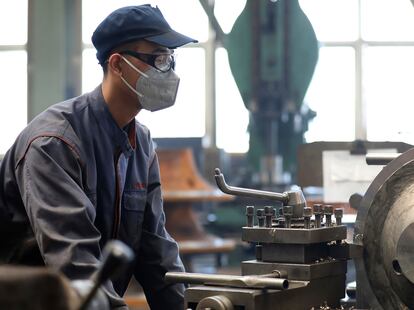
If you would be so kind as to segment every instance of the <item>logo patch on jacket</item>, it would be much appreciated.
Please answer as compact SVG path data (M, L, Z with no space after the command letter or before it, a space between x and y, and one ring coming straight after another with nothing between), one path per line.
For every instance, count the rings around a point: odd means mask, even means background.
M147 185L146 183L145 183L138 182L134 184L134 188L137 189L141 190L142 189L146 189Z

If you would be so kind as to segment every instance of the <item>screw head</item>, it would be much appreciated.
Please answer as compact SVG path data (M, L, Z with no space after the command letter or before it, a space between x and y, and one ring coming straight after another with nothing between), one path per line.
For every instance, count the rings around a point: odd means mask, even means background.
M257 209L256 211L256 215L259 216L257 217L264 216L264 209Z
M254 206L246 206L246 215L253 215L254 213Z
M324 213L327 215L332 215L333 213L333 206L331 205L325 205L323 208Z
M272 212L273 208L269 206L265 206L264 209L265 215L267 215L271 216L272 214Z
M322 214L323 208L322 210L322 205L320 204L314 204L313 207L313 212L315 215L319 215Z
M312 208L308 207L305 207L303 210L303 216L306 217L311 217L312 215Z
M334 214L336 218L341 218L343 217L344 209L342 208L338 208L334 210Z

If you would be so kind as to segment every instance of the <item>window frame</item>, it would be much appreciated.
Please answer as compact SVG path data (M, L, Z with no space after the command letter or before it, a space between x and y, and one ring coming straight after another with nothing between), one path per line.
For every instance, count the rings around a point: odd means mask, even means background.
M20 51L26 52L27 65L29 64L28 61L28 46L27 48L28 42L28 30L26 33L26 39L25 43L17 44L0 44L0 53L5 52L22 52ZM25 122L27 125L28 119L28 115L27 111L28 103L28 89L29 87L28 82L28 78L27 69L26 71L26 94L27 92L26 101L26 109ZM28 7L29 7L29 3L27 1L26 7L28 11L26 12L27 24L28 28L30 25L29 26L30 19L29 15L30 13ZM2 159L5 153L6 152L0 152L0 160Z
M355 53L355 121L354 125L355 131L355 140L368 140L367 107L368 104L365 98L363 90L364 58L364 49L370 47L414 47L414 41L380 41L364 39L362 35L362 24L363 20L362 13L362 0L358 0L358 32L356 40L350 41L319 41L320 47L350 47L354 49Z

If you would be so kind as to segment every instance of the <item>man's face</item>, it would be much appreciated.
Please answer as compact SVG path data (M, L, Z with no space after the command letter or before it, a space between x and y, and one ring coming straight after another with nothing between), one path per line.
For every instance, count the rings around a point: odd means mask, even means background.
M144 54L168 54L173 52L167 48L151 42L145 40L141 40L133 44L125 50L131 51ZM140 76L140 74L125 62L121 61L122 65L122 75L132 86L136 85L137 80ZM125 54L121 55L126 58L137 68L141 71L145 72L151 68L151 65L140 59L131 55Z

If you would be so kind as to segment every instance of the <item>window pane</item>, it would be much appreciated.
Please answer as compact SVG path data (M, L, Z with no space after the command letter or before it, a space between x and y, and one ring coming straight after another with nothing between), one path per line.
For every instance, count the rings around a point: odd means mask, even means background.
M205 56L204 49L200 48L182 48L177 51L178 55L176 69L177 73L181 79L176 101L175 105L167 109L155 112L151 112L143 110L138 114L137 119L150 128L153 137L202 137L205 133Z
M414 7L410 0L362 0L361 12L362 14L362 37L367 40L381 41L393 41L414 40Z
M96 50L93 48L83 49L82 62L82 93L92 91L96 86L102 82L103 74L102 68L99 64L96 55Z
M300 0L300 5L312 24L319 41L349 41L356 40L358 35L358 0Z
M82 19L83 39L83 43L91 43L91 37L98 24L109 14L114 10L123 6L145 4L150 3L154 5L158 5L169 24L175 30L198 40L201 42L207 40L208 36L208 20L206 15L199 2L194 0L182 0L178 1L164 0L90 0L83 0L83 15Z
M216 52L216 109L217 147L223 149L227 152L247 152L249 141L249 133L248 135L247 130L249 119L249 115L248 111L245 107L229 66L227 51L223 48L219 48Z
M235 21L243 10L246 4L246 0L230 0L232 1L224 0L215 0L214 13L222 29L225 33L229 33L231 30Z
M12 1L0 1L0 45L23 45L27 43L27 38L28 0L14 0Z
M121 7L126 6L140 4L140 1L128 0L116 0L118 1L110 0L82 0L82 37L84 43L92 43L91 38L94 31L101 21L114 10Z
M350 141L354 139L355 133L354 125L355 117L355 53L353 48L347 47L322 47L319 52L319 58L313 79L305 97L305 101L312 110L316 111L317 115L310 123L308 132L305 135L307 142L320 141L320 140L331 141Z
M26 51L9 51L5 52L0 52L0 68L2 68L0 76L1 94L2 104L0 106L0 154L4 154L12 144L22 129L26 126L27 120L27 55Z
M369 140L384 141L403 141L409 143L414 144L414 130L412 116L414 113L414 93L412 85L414 77L414 47L371 47L364 50L364 81L365 97L367 108L367 136Z

